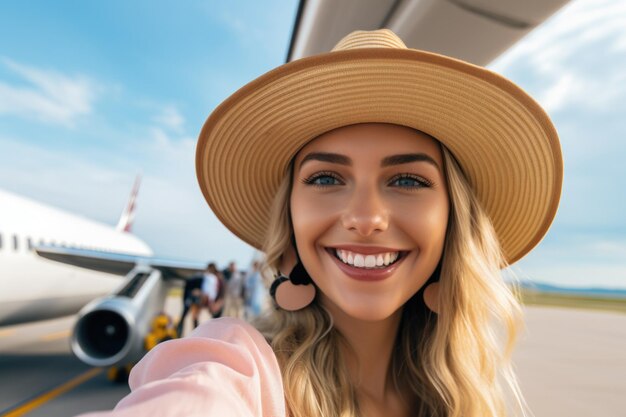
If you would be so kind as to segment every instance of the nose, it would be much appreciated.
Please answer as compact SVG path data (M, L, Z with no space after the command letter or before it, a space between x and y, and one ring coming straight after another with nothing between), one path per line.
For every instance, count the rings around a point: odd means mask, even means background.
M377 232L381 232L387 230L389 222L389 213L385 203L379 191L370 189L373 187L362 187L363 189L356 191L351 198L348 205L341 217L341 221L344 227L348 230L353 231L364 237L369 236Z

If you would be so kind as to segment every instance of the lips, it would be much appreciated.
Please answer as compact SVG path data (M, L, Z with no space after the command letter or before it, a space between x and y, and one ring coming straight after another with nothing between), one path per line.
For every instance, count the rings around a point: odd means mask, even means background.
M361 248L349 247L350 251L346 248L326 248L326 251L341 271L351 278L361 281L379 281L390 277L409 252L383 248ZM349 263L352 259L352 264Z

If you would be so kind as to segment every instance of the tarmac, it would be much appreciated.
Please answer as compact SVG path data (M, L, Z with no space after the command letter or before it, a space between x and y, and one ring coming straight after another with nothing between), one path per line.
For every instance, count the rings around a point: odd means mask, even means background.
M525 307L527 331L523 335L514 354L514 359L522 390L529 406L536 417L586 417L593 415L608 417L622 417L626 415L626 314L543 307ZM74 317L0 329L0 417L28 416L67 417L90 411L111 409L129 390L126 384L114 383L107 379L106 369L92 368L75 359L69 350L69 339Z
M514 360L522 391L535 417L587 417L591 416L614 417L626 417L626 314L560 308L538 307L526 307L526 330L514 354Z
M74 317L0 329L0 416L16 417L21 415L49 417L74 415L88 410L111 409L129 390L126 384L113 384L106 378L106 370L85 365L73 356L69 347L69 339Z

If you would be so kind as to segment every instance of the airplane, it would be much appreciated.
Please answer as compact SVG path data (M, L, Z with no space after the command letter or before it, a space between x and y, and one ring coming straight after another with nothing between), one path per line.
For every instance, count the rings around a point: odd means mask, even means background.
M108 274L86 271L79 273L77 269L46 260L36 254L35 247L68 247L99 251L113 251L151 257L152 252L148 245L130 233L134 211L134 201L138 186L137 182L127 206L115 228L77 216L0 189L0 269L2 276L0 295L0 326L8 325L64 316L76 312L89 301L96 297L110 292L119 281Z
M124 230L129 223L121 220L116 229L69 215L7 193L1 192L0 197L0 271L4 270L0 291L0 325L18 322L19 318L31 320L66 314L115 283L120 286L107 295L93 300L80 311L72 336L72 350L82 361L94 366L111 366L133 361L143 354L142 337L147 333L151 317L163 306L166 289L172 282L186 278L202 269L204 265L154 259L148 246ZM409 47L448 55L480 65L488 64L566 4L570 0L531 0L523 2L496 0L300 0L285 62L330 50L342 37L355 30L391 29L402 38ZM26 301L30 295L32 303L23 307L11 303L9 297L18 297ZM78 269L60 265L53 266L49 260L92 270L81 274ZM19 277L9 288L5 282L11 274ZM7 201L12 202L16 209L6 213ZM11 245L14 252L24 251L19 255L9 255ZM36 260L35 254L26 248L32 248L42 259ZM35 235L39 231L51 231L46 235ZM132 206L130 211L125 218L132 218ZM110 274L125 277L116 280ZM13 217L23 219L14 223Z
M390 0L300 0L286 59L288 61L328 51L342 38L354 30L372 30L387 28L396 33L405 43L407 47L429 51L453 57L483 66L488 64L569 2L568 0Z
M149 330L151 318L161 311L168 288L205 269L205 264L162 260L153 257L153 252L146 243L131 233L140 179L136 179L129 199L115 228L0 189L0 296L0 327L66 316L80 312L71 339L72 349L78 358L93 366L106 366L135 360L143 354L143 340Z

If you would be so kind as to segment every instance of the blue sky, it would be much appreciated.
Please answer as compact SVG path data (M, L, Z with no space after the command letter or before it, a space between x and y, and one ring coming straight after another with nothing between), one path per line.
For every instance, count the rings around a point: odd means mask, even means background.
M138 203L135 233L149 244L158 255L186 259L248 262L254 251L223 228L208 209L198 189L193 165L196 137L210 111L236 89L284 61L297 6L296 0L283 1L186 1L175 7L165 1L51 2L3 2L0 6L0 187L109 224L115 224L129 194L136 173L144 174ZM626 177L626 116L626 3L618 0L574 0L490 66L527 90L548 110L561 136L565 163L565 181L561 206L550 233L533 252L514 267L520 276L561 285L626 287L626 191L622 178Z

